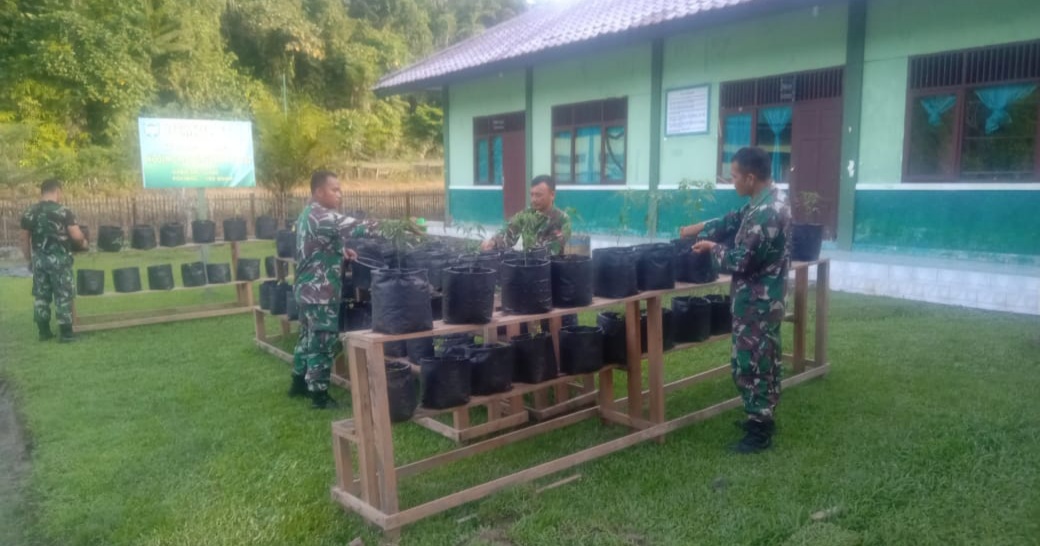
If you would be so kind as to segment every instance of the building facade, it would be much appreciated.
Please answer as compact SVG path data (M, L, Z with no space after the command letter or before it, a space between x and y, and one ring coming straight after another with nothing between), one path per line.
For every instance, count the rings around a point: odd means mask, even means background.
M527 181L537 174L554 174L558 184L558 204L580 213L579 231L673 236L677 227L740 205L740 201L726 181L729 156L742 145L758 145L773 155L775 180L786 185L795 204L816 200L816 207L796 206L796 217L824 224L834 247L848 250L945 257L1040 266L1040 4L1033 0L865 0L821 1L750 0L697 2L577 0L567 4L539 6L513 20L384 78L379 89L388 93L440 88L445 104L446 183L452 220L496 225L525 205ZM703 183L718 183L702 211L694 205Z

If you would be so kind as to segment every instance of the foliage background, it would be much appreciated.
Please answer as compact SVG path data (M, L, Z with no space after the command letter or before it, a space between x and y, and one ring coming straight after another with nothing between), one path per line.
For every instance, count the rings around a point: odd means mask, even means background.
M109 193L139 185L136 125L138 116L254 120L261 183L279 190L299 182L299 173L320 166L335 168L348 162L437 157L441 152L441 112L438 95L378 98L370 90L379 77L431 52L474 35L524 10L524 0L144 0L133 2L110 0L0 0L0 147L0 192L24 193L42 176L58 176L75 192Z

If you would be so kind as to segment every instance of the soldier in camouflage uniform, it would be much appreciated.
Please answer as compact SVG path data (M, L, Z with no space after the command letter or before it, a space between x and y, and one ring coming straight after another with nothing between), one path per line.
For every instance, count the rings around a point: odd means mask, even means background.
M61 335L60 341L65 342L73 341L72 307L75 294L73 278L73 250L85 249L87 242L71 210L61 205L61 183L52 179L41 183L41 200L25 211L20 220L21 227L26 233L24 240L24 250L33 273L34 319L38 326L40 340L44 341L54 337L50 328L51 304L53 300Z
M311 396L312 408L322 409L336 404L327 393L332 363L341 346L339 339L339 318L343 262L358 258L356 252L345 245L350 237L364 234L375 226L370 223L365 224L338 212L341 199L339 181L335 174L327 171L318 171L313 174L311 180L312 200L302 211L295 225L297 241L294 295L298 303L300 328L298 341L295 349L290 396Z
M538 240L534 246L547 246L551 255L562 254L571 233L570 220L567 214L554 206L555 192L555 182L551 177L544 175L533 178L530 191L531 199L531 208L527 211L535 211L546 219L538 231ZM519 239L521 235L514 219L509 226L494 237L482 243L482 250L506 250L513 247Z
M769 448L775 428L774 413L780 397L782 352L780 331L785 312L786 286L790 262L789 249L791 214L785 197L770 179L771 163L769 155L759 148L743 148L735 155L732 163L733 183L738 194L752 198L744 207L721 218L683 228L681 235L702 238L693 247L694 252L711 252L715 269L732 275L732 346L731 364L734 381L741 395L748 420L740 424L747 434L734 448L738 453L752 453ZM735 235L733 248L717 243Z

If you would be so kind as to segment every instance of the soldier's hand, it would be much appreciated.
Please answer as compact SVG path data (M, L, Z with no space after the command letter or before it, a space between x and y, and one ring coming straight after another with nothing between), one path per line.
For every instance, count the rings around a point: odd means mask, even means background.
M692 238L698 236L704 228L704 222L696 224L682 227L680 230L680 238Z
M716 246L716 242L706 240L702 240L697 242L691 247L693 252L701 253L710 251Z
M494 241L492 240L486 240L482 242L481 247L480 247L482 251L489 251L493 249L494 247Z
M348 248L344 248L343 253L344 258L348 261L353 261L357 259L358 255L356 251L352 249Z

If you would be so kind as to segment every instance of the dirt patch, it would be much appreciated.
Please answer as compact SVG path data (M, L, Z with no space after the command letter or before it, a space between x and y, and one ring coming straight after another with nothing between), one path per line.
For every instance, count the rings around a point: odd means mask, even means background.
M25 544L24 524L26 520L26 511L25 487L30 468L29 447L26 436L14 407L13 397L6 381L0 377L0 544L15 546Z

